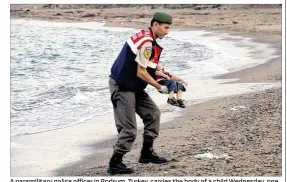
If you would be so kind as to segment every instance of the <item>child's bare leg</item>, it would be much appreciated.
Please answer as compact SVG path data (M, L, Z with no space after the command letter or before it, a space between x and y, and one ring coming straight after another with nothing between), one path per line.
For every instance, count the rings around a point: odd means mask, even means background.
M182 99L182 90L178 90L177 95L177 100Z
M174 97L174 91L172 91L169 93L169 97L170 99Z

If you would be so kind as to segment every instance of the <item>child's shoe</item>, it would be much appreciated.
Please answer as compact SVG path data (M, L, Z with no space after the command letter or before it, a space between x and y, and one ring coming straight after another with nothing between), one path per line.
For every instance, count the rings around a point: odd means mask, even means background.
M184 104L182 99L178 99L177 101L179 105L179 107L184 108L186 107L185 104Z
M178 101L174 98L168 98L167 103L168 103L174 106L179 106L179 105Z

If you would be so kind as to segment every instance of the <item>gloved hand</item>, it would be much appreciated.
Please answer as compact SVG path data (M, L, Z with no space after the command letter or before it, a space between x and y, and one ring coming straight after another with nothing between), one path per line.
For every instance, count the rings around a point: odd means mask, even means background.
M168 90L167 86L163 85L162 85L160 89L158 89L159 92L164 94L168 94Z

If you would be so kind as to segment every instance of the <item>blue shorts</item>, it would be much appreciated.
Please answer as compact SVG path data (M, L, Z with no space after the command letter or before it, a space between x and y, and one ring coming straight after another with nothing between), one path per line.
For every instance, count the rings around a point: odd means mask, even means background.
M178 91L178 90L185 91L186 91L186 90L185 86L181 83L173 80L169 80L166 79L158 81L159 84L167 86L167 87L169 91L169 93L173 91L175 93L179 92Z

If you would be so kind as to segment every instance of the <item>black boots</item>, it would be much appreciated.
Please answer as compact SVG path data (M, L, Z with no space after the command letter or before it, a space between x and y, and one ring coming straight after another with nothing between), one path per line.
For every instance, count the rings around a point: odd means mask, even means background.
M159 164L168 162L168 160L167 159L163 157L159 157L154 151L153 148L153 143L151 142L149 143L143 143L143 147L141 151L141 155L139 161L139 163L147 163L151 162L152 163ZM109 165L107 172L111 174L129 174L134 172L135 171L131 168L127 168L125 164L122 163L123 154L116 153L114 152L110 160Z
M162 157L160 157L154 152L153 147L153 143L151 142L149 143L143 143L143 147L141 151L141 155L139 161L139 163L147 163L151 162L152 163L159 164L168 162L168 160L166 158Z
M184 108L186 107L185 104L184 104L182 99L178 99L177 101L179 105L179 107Z
M110 160L109 164L109 168L108 168L107 172L111 174L129 174L134 172L135 171L131 168L127 168L125 164L122 163L123 154L115 153L114 153Z

